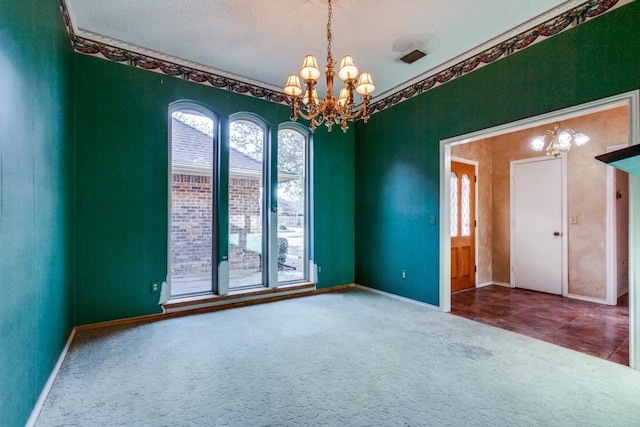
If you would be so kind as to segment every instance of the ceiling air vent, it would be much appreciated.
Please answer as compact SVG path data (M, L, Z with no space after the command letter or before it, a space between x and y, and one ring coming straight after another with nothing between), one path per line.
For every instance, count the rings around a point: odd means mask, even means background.
M427 55L428 53L422 50L418 49L414 49L399 58L398 59L403 62L409 64L411 64Z

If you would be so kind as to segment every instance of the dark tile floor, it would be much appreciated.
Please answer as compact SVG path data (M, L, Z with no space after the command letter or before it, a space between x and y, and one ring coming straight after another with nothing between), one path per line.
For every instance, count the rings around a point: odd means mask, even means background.
M494 285L451 294L451 313L460 316L542 340L625 365L629 365L629 316L627 295L620 298L617 306L602 305L549 294Z

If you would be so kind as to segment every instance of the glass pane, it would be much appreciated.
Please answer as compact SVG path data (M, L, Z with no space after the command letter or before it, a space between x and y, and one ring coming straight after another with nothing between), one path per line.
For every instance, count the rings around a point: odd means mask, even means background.
M279 131L278 138L278 157L277 161L278 177L278 282L299 281L306 279L305 271L307 256L305 243L306 239L305 218L306 195L305 191L306 169L305 153L306 139L304 135L294 130L287 129Z
M467 174L463 174L461 181L462 186L461 191L461 230L461 236L470 236L470 179Z
M212 268L212 176L213 150L213 122L210 118L188 112L173 112L171 119L171 135L172 165L170 250L171 262L171 291L172 295L208 292L212 290L211 276Z
M451 237L456 237L458 234L458 177L453 171L450 176L450 204L451 202L450 211L450 229Z
M262 274L263 268L262 250L263 246L263 155L265 135L263 129L258 125L248 121L239 120L230 124L229 157L229 289L263 284Z

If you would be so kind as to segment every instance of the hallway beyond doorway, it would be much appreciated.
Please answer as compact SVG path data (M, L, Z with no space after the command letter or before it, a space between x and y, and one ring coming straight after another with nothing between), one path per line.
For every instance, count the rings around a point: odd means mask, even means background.
M451 294L451 313L456 315L552 343L617 363L629 366L629 311L627 294L619 298L617 306L602 305L544 293L494 285Z

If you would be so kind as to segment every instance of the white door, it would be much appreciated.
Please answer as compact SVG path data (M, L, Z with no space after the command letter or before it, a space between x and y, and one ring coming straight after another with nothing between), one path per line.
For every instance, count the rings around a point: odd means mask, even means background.
M512 285L521 288L561 295L563 288L563 264L566 259L564 255L563 204L564 179L562 158L549 158L541 160L533 159L524 161L512 162L512 278Z

